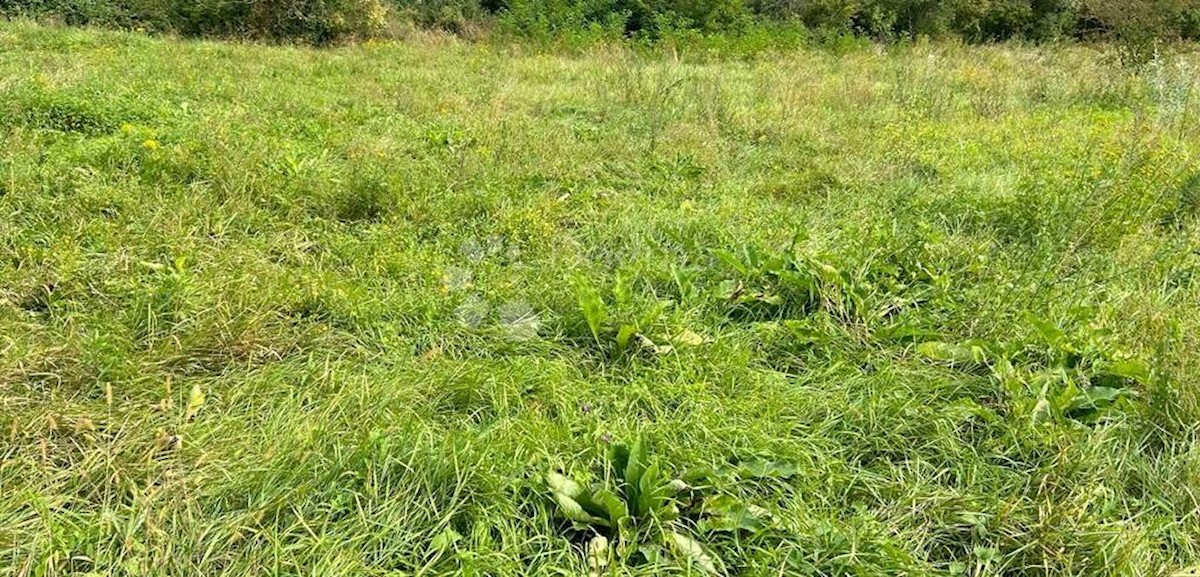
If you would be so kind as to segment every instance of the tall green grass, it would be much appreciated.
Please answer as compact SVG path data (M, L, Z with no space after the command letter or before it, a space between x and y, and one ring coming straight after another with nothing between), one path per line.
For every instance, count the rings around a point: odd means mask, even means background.
M0 31L0 334L0 570L13 575L506 575L693 574L707 571L671 534L691 538L718 569L733 575L1186 575L1200 564L1197 337L1200 333L1200 201L1195 56L1163 57L1134 72L1095 48L927 44L842 51L795 50L724 62L605 45L570 55L428 35L326 50L154 39L135 34L48 28L17 22ZM666 479L688 479L691 496L637 510L635 533L570 521L546 480L550 472L636 500L611 447L638 441ZM619 547L622 534L651 546L667 535L665 554Z

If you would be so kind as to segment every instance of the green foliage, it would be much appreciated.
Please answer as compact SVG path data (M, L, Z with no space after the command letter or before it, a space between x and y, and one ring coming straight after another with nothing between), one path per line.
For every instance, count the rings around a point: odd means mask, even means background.
M1187 0L1126 2L1102 0L957 0L949 2L921 0L758 0L747 3L737 0L626 2L619 0L514 0L491 8L515 30L541 35L584 29L593 26L612 31L622 24L625 32L655 37L675 37L685 30L738 33L752 27L752 20L798 21L825 33L852 32L880 39L957 36L972 41L990 41L1016 38L1050 40L1099 33L1110 34L1132 49L1138 44L1191 34L1197 8Z
M1143 65L1150 61L1168 44L1180 38L1194 37L1195 31L1196 14L1200 13L1200 3L1194 0L1085 0L1083 14L1087 26L1083 32L1094 36L1101 35L1115 40L1120 50L1118 55L1124 63L1137 66Z
M681 340L688 344L701 337L687 335L688 331L680 332L675 336L668 335L669 323L668 313L674 306L674 301L653 299L648 304L635 298L628 277L620 277L611 292L611 298L606 300L597 289L584 279L578 280L575 285L576 301L594 345L608 358L616 360L639 355L664 355L675 351L672 342Z
M801 250L802 235L796 235L789 250L769 253L751 245L743 246L739 254L719 249L712 252L715 259L737 274L717 285L717 293L729 306L728 314L735 318L766 319L783 319L785 328L801 339L812 339L811 326L803 321L820 311L846 325L852 325L877 332L877 336L901 340L921 334L918 328L893 323L907 310L928 305L947 292L947 277L936 270L935 263L923 261L920 251L901 251L873 255L859 262L833 255L813 256Z
M407 19L423 27L443 29L458 33L468 33L471 29L489 18L491 12L478 0L394 0L399 16Z
M1104 36L1119 40L1123 59L1140 63L1149 59L1157 42L1200 36L1200 9L1193 0L1086 0L817 0L253 0L115 0L8 0L0 6L0 14L56 17L69 24L143 28L192 34L299 40L320 43L379 34L386 30L389 8L399 17L424 27L444 29L472 37L493 28L506 35L534 39L612 39L626 36L708 48L715 44L771 41L771 45L788 44L789 22L800 22L818 38L834 39L850 33L886 40L922 37L960 37L974 42L1018 38L1036 40Z
M1019 38L1050 41L1093 30L1096 24L1112 30L1124 29L1127 15L1083 8L1078 0L958 0L950 2L917 0L732 0L627 2L623 0L512 0L490 7L473 4L455 13L477 12L476 8L497 13L510 30L534 36L565 34L592 27L611 32L615 31L655 38L677 38L685 31L740 33L776 22L797 21L824 34L855 33L878 39L958 36L975 42ZM1168 7L1162 20L1149 29L1154 38L1166 38L1188 26L1190 12ZM1154 13L1151 9L1138 8L1126 11L1139 16Z
M955 344L933 341L922 343L916 351L927 358L948 363L957 367L986 367L1011 396L1013 417L1038 423L1051 419L1068 419L1093 424L1124 405L1125 401L1144 394L1154 383L1154 376L1148 363L1122 354L1104 331L1089 331L1080 339L1071 338L1055 324L1029 313L1024 316L1039 340L1032 342L1012 342L996 343L976 340Z
M712 252L715 258L735 271L742 279L727 281L718 286L718 293L734 306L733 314L749 314L753 316L781 316L785 318L803 317L820 308L848 318L861 311L863 294L849 274L823 261L795 251L776 254L765 253L752 246L745 246L740 257L723 249Z
M380 0L124 0L107 1L87 0L5 0L0 6L0 14L57 17L69 24L133 28L178 32L182 34L246 37L302 41L322 44L350 38L369 37L381 33L387 22L387 6Z
M764 508L748 504L726 493L701 494L714 488L712 482L728 476L716 471L690 474L691 480L706 483L699 489L680 479L671 479L658 459L652 457L643 438L639 437L630 445L615 443L610 448L603 475L605 482L586 487L562 474L552 472L546 475L546 485L561 515L571 522L573 530L601 534L590 542L588 554L607 557L610 539L615 539L614 555L623 564L656 564L666 555L673 555L682 564L709 575L725 575L725 564L711 553L711 549L690 535L689 526L697 526L703 533L762 534L768 527L769 515ZM795 474L794 466L764 461L750 461L732 469L738 479L788 478Z

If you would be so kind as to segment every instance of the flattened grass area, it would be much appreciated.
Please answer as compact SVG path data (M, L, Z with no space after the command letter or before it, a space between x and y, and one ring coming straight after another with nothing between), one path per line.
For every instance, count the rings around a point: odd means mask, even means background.
M185 41L0 23L0 568L5 574L204 575L553 575L586 573L589 530L575 530L548 495L546 472L600 481L608 444L642 438L670 476L751 461L785 464L795 475L711 475L704 490L754 506L761 528L717 532L700 512L675 522L735 575L1155 575L1200 564L1200 445L1197 438L1200 313L1200 123L1195 56L1168 56L1138 72L1118 68L1101 48L925 45L835 53L811 49L742 60L693 61L611 47L565 55L431 38L321 50ZM614 575L700 574L677 555L650 561L635 555L606 567Z

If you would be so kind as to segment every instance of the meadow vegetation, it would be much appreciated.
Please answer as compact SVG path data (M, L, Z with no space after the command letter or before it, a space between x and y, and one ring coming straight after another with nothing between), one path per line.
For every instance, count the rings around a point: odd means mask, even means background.
M840 50L805 48L725 60L604 43L567 53L432 34L325 49L156 38L137 33L55 28L19 21L0 24L0 520L0 573L16 575L1194 575L1200 565L1200 128L1195 54L1159 55L1143 67L1123 66L1110 46L914 43Z

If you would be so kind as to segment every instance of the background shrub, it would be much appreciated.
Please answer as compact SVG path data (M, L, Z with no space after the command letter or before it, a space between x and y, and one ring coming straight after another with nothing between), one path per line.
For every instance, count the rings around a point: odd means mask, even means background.
M342 39L375 35L384 29L387 19L387 5L380 0L0 0L0 13L10 16L52 17L71 25L93 25L126 28L140 27L152 30L175 31L183 34L246 37L326 43Z
M1137 63L1150 60L1160 41L1177 39L1182 33L1181 27L1187 15L1195 12L1195 0L1086 0L1084 6L1086 27L1085 32L1091 35L1101 35L1115 39L1120 43L1122 59Z
M1200 7L1187 7L1181 12L1179 20L1179 28L1181 37L1192 40L1200 39Z
M464 32L488 18L501 6L497 2L482 3L478 0L396 0L399 16L423 27L444 29L454 32Z
M1120 41L1124 56L1141 60L1154 51L1155 43L1183 38L1200 38L1200 0L0 0L0 15L51 16L70 25L89 24L177 31L185 34L290 39L319 43L377 34L385 28L389 7L396 16L420 26L466 33L496 22L507 33L533 37L587 34L604 36L681 37L687 33L744 32L753 27L778 29L777 24L798 24L822 34L854 34L882 40L917 37L957 37L976 42L1012 39L1047 40L1058 38L1112 38Z

